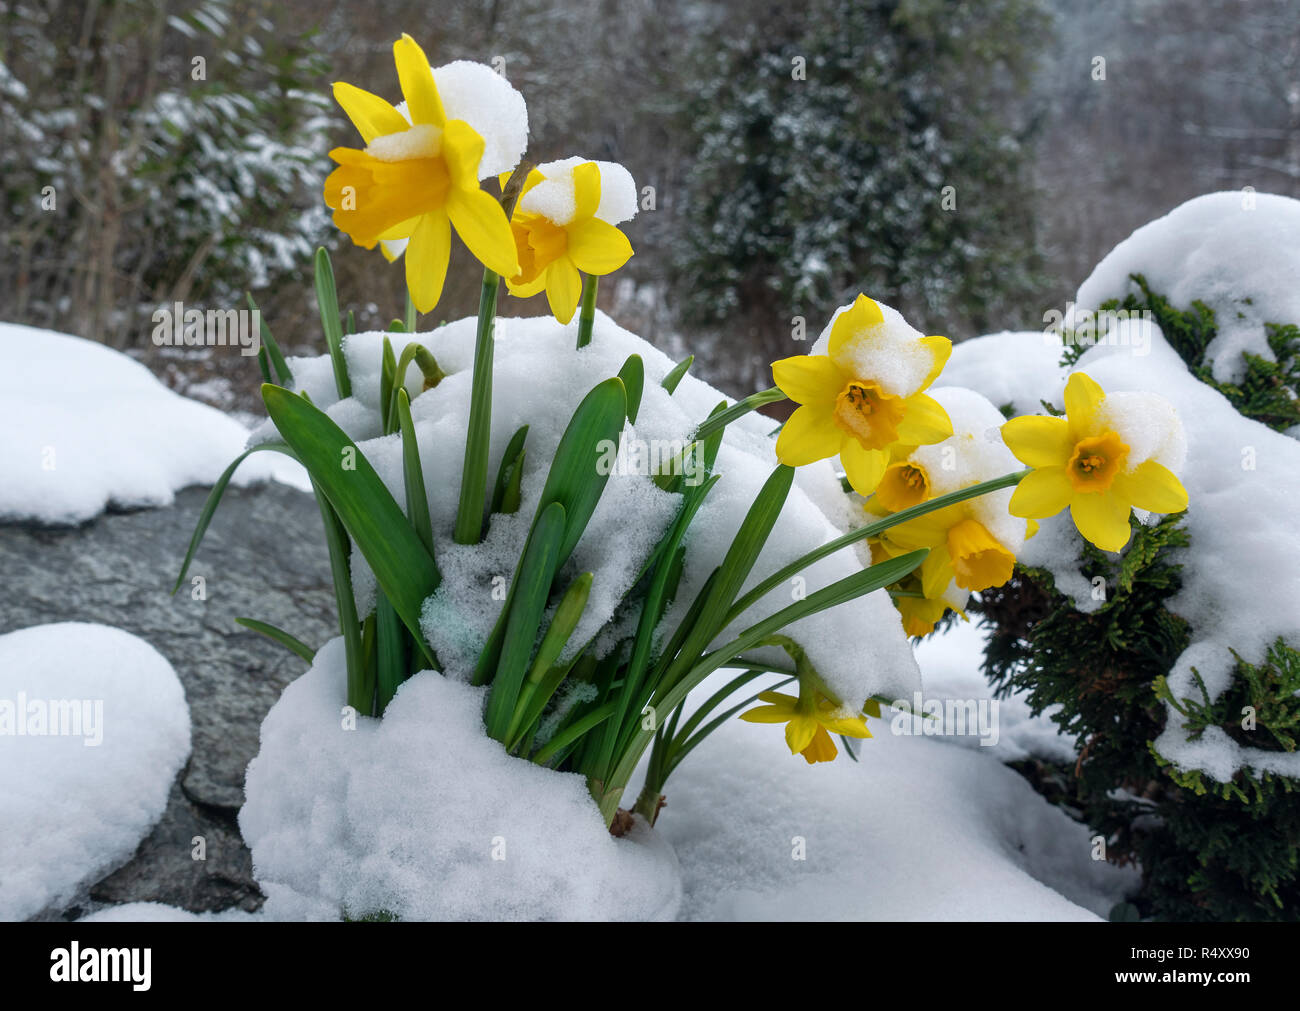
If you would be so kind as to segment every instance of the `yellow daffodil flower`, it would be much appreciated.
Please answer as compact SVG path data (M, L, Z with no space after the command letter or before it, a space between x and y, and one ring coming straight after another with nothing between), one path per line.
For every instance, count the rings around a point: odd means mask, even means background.
M809 764L834 760L839 753L829 733L858 738L872 737L863 717L844 713L845 709L802 681L798 698L773 691L760 692L758 699L767 704L741 714L740 719L754 723L786 723L785 737L792 754L801 754ZM864 712L878 718L880 714L879 704L869 700Z
M943 407L923 392L939 376L951 352L951 342L943 336L920 336L893 310L862 295L836 317L830 329L826 354L793 356L773 363L774 383L799 406L782 429L775 449L780 462L790 466L801 466L838 454L852 488L864 497L875 492L890 462L890 447L929 445L952 435L952 424Z
M518 297L529 297L545 290L551 312L560 323L569 323L578 307L582 287L581 274L606 275L622 267L634 253L626 235L610 221L602 218L602 172L599 163L587 161L574 164L572 160L547 164L530 171L510 222L521 269L506 279L509 292ZM559 201L559 212L548 202L534 202L529 195L549 183L572 188L572 201Z
M510 225L499 202L479 187L479 171L485 148L484 138L464 120L448 119L430 65L419 45L407 34L393 45L396 67L410 120L381 97L342 82L334 83L334 95L367 144L366 149L336 148L329 155L338 165L325 182L324 195L335 225L366 249L378 243L406 239L406 280L417 311L431 312L440 298L448 267L452 226L473 254L490 270L509 277L520 271Z
M920 568L922 591L927 598L939 599L951 581L965 591L975 592L1004 584L1014 572L1015 554L1004 545L973 515L967 503L958 503L888 529L880 535L879 541L887 556L892 557L922 548L930 549Z
M1103 550L1118 552L1130 539L1129 515L1132 507L1159 513L1175 513L1186 509L1189 495L1175 474L1153 458L1131 461L1130 447L1105 408L1106 395L1100 386L1083 372L1071 374L1065 389L1066 417L1026 416L1011 419L1001 428L1004 441L1018 459L1034 469L1018 485L1009 505L1010 512L1017 517L1045 518L1069 507L1072 520L1082 536Z

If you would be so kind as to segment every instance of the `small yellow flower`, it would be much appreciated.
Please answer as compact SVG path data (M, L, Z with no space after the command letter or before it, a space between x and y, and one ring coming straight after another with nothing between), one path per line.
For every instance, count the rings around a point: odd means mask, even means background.
M862 716L846 715L844 708L801 681L799 698L773 691L761 692L757 698L768 704L742 713L740 719L755 723L786 723L785 737L792 754L801 754L809 764L834 760L839 752L830 737L830 733L857 738L868 738L872 736ZM870 700L863 711L875 717L881 715L878 703Z
M1026 416L1011 419L1002 428L1003 439L1018 459L1034 469L1018 485L1009 505L1010 512L1017 517L1038 518L1053 516L1068 506L1080 535L1104 550L1118 552L1130 539L1129 513L1135 507L1157 513L1177 513L1187 508L1189 495L1175 474L1153 458L1132 462L1130 448L1103 407L1107 394L1085 373L1077 372L1070 376L1065 389L1066 417Z
M889 464L891 447L929 445L952 435L952 424L943 407L923 392L939 376L951 352L951 342L943 336L920 336L895 312L860 294L852 306L839 313L831 327L826 355L799 355L772 363L775 384L799 406L781 430L776 449L779 461L790 466L801 466L838 454L851 485L863 497L875 492Z
M511 222L520 270L506 279L508 288L516 297L529 297L545 290L552 314L563 324L570 322L578 306L582 284L581 273L600 276L621 268L634 253L626 235L610 221L602 219L602 174L600 164L589 161L573 164L572 160L547 164L531 171L518 200ZM549 181L564 187L572 186L572 201L561 201L562 213L531 209L530 193ZM613 181L630 183L630 178Z
M1014 572L1015 554L1004 545L973 515L968 503L958 503L895 526L882 533L879 540L887 556L896 556L922 548L931 549L920 567L922 591L927 598L938 600L952 581L963 590L975 592L1004 584Z
M410 120L380 96L342 82L334 84L334 96L368 144L364 150L340 147L329 153L338 166L325 181L324 196L336 226L364 248L409 239L405 252L407 284L417 311L429 313L437 304L444 284L450 255L452 226L473 254L489 269L509 277L520 270L509 223L499 202L479 187L479 172L485 149L485 139L464 120L448 119L428 61L418 44L405 33L394 45L395 63Z

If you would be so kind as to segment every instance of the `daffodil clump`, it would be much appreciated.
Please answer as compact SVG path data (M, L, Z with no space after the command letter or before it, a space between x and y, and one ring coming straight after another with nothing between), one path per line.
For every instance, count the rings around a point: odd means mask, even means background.
M558 440L543 443L544 483L522 479L538 452L527 418L509 438L492 439L495 330L500 285L520 299L543 294L577 361L605 363L592 344L598 278L619 270L634 253L621 226L637 213L637 190L626 168L576 157L535 166L524 160L528 117L522 96L489 67L464 61L433 69L417 43L405 34L393 45L400 104L342 82L333 89L365 147L336 149L323 195L337 225L355 244L403 261L410 305L384 334L345 335L328 254L316 253L317 298L335 387L327 403L315 404L267 331L260 360L273 437L247 450L283 452L304 464L315 487L330 555L346 664L346 703L360 716L381 717L403 683L423 671L456 674L485 690L484 731L517 758L583 776L608 826L619 830L625 789L647 750L649 772L633 809L653 824L667 777L701 740L729 718L784 725L788 749L811 764L835 759L840 740L867 739L881 699L852 698L797 639L801 622L887 587L911 636L926 633L949 607L961 613L970 595L1008 580L1033 518L1069 507L1083 535L1111 551L1126 542L1129 507L1169 512L1187 503L1175 476L1176 438L1152 436L1153 401L1105 397L1081 375L1066 388L1066 418L1020 418L1003 425L997 409L969 391L935 386L952 350L949 339L916 331L896 310L862 294L836 312L811 352L773 363L774 387L697 417L685 446L646 478L671 507L653 548L622 566L634 574L594 634L582 623L593 598L593 572L574 572L575 560L629 550L615 537L588 529L611 475L599 462L635 426L650 393L642 354L633 353L582 396ZM731 539L721 563L684 599L697 516L709 514L711 491L728 476L718 462L729 426L760 406L788 398L797 405L770 448L749 430L775 465L735 529L709 528L708 537ZM455 552L481 551L489 530L522 513L521 542L487 636L451 635L474 659L447 667L425 622L445 581L466 570L441 558L449 531ZM860 505L861 524L810 549L774 572L762 572L764 552L795 486L795 467L835 461ZM414 327L439 302L449 268L453 229L484 271L469 380L452 382ZM789 602L775 592L831 554L856 545L867 549L870 563ZM378 442L401 449L399 461L376 466L343 426L339 403L377 401ZM442 446L463 417L464 451L454 516L430 490L454 486L455 474L425 471L420 442L433 437ZM214 489L189 548L189 563L240 456ZM691 366L690 357L656 379L660 398L671 398ZM277 628L249 622L310 662L316 651ZM700 704L686 704L693 692L722 669L737 673ZM464 414L448 412L442 396L451 384L469 392ZM353 567L373 577L373 601L356 593ZM357 377L356 347L375 358ZM685 460L698 463L697 480L685 480Z

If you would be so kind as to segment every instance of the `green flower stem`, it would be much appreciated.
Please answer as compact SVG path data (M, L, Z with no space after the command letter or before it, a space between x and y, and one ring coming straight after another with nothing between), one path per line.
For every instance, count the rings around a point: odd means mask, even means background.
M787 399L786 395L778 388L774 387L766 390L754 393L712 416L699 426L692 439L702 441L744 415L764 405Z
M1016 485L1031 472L1031 467L976 484L905 509L851 531L808 553L775 573L757 585L733 605L726 618L727 625L766 594L818 560L845 547L880 533L892 527L954 504L998 490Z
M632 809L633 813L641 815L652 828L655 823L662 798L660 790L662 784L656 782L653 785L648 776L646 784L642 789Z
M457 516L454 531L454 540L459 544L477 544L482 537L487 478L491 422L495 316L501 276L489 270L485 270L481 292L473 371L471 402Z
M580 306L579 324L576 347L580 349L590 344L592 336L598 281L597 275L584 275Z

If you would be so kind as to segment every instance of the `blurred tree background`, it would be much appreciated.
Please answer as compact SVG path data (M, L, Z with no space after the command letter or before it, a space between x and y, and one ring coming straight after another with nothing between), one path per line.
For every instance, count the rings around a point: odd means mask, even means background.
M495 63L529 103L532 161L575 155L623 161L654 202L626 227L638 255L601 290L601 306L672 354L696 351L699 372L735 394L767 384L766 362L807 348L791 342L794 317L804 317L811 340L836 306L863 289L904 310L921 328L958 339L1001 328L1041 328L1043 312L1064 302L1100 257L1137 226L1203 191L1247 186L1300 197L1300 23L1293 0L809 0L801 5L753 0L479 0L324 2L317 0L0 0L0 318L95 337L138 356L174 385L226 406L252 406L255 373L241 357L152 347L150 313L175 299L210 307L237 307L250 288L282 342L302 350L322 348L307 268L311 249L323 243L333 252L341 296L365 328L380 326L403 309L402 270L334 232L319 196L331 147L359 140L329 96L329 82L344 79L396 99L391 43L405 29L417 38L435 64L465 57ZM436 322L474 312L479 280L466 252L458 249ZM505 314L543 313L544 301L504 300Z

